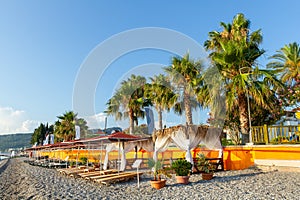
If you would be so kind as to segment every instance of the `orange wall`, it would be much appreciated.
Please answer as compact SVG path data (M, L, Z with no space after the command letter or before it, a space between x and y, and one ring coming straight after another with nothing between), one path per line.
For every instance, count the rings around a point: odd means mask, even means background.
M247 168L254 165L254 159L287 160L300 160L300 145L255 145L251 146L229 146L223 148L223 154L224 170L238 170ZM83 157L88 157L90 162L99 162L100 156L100 150L78 150L74 150L48 151L41 153L41 155L49 155L50 158L54 157L64 159L68 156L70 160L76 160L77 154L78 152L78 158ZM158 158L166 160L172 158L185 158L185 152L175 147L171 147L166 151L158 154ZM192 150L192 156L196 157L198 153L204 153L208 157L217 158L219 152L214 150L210 150L202 148L199 148ZM144 151L139 151L137 157L140 158L148 158L152 157L153 153ZM118 159L118 152L114 151L109 154L109 159ZM135 153L133 151L126 154L126 158L134 158ZM102 158L104 161L105 152L104 150L102 153Z
M233 170L244 169L254 165L254 159L277 160L300 160L300 145L255 145L253 146L232 146L224 148L224 153L223 157L225 170Z
M224 169L227 170L233 170L244 169L254 165L254 152L250 148L239 146L235 146L237 147L225 147L223 151L223 155Z

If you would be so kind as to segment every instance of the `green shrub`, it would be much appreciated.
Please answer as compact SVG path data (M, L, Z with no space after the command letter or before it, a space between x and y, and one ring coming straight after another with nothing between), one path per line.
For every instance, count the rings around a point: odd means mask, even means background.
M80 157L80 159L78 160L80 160L82 165L86 165L88 160L88 158L86 157Z
M192 164L186 160L184 159L180 159L175 161L172 163L172 170L173 168L177 176L188 176L190 173L192 166Z
M164 167L163 165L163 161L158 161L160 160L155 161L154 159L150 158L148 160L148 167L152 170L153 176L154 179L152 180L161 180L161 175L165 175L164 176L169 178L172 176L168 173L169 169Z
M199 153L198 155L197 162L199 163L197 163L199 167L199 170L204 172L207 173L211 173L215 171L216 170L216 166L211 163L209 162L211 161L206 160L206 156L202 153Z

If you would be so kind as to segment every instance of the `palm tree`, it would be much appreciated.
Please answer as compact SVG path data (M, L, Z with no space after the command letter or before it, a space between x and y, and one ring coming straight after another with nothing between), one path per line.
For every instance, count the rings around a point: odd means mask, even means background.
M249 142L249 127L248 102L252 100L259 105L265 108L272 109L272 102L267 100L271 97L274 97L275 90L283 85L276 78L274 70L263 70L256 67L256 61L265 51L259 48L259 45L262 41L262 36L260 30L250 33L250 21L245 18L243 14L239 14L234 17L232 24L220 23L224 30L221 32L214 31L209 33L209 40L206 41L204 45L207 50L211 50L210 56L220 73L224 83L227 112L231 112L235 105L239 105L239 115L240 127L243 138L243 143Z
M284 47L280 49L277 53L270 57L270 59L274 59L277 61L270 62L268 65L269 68L273 68L277 70L277 71L280 75L281 81L289 85L293 85L297 80L300 80L300 49L299 45L295 42L284 46Z
M164 68L171 80L175 87L179 93L182 92L183 98L181 106L185 111L186 119L186 123L189 125L193 124L192 112L192 108L195 108L200 104L196 103L196 102L194 90L195 82L199 79L201 74L200 73L202 70L202 63L199 61L194 61L190 59L189 54L186 54L183 58L177 57L173 57L172 60L172 65Z
M146 99L150 99L154 106L158 114L158 127L160 131L163 128L162 119L162 112L165 110L170 110L170 108L177 103L178 95L173 92L172 90L170 81L165 76L161 74L151 77L150 76L151 84L146 84L145 89L145 95Z
M55 122L55 127L54 134L55 132L55 137L57 137L57 141L61 141L62 140L66 141L71 140L75 138L75 120L77 116L73 111L70 111L66 112L62 115L57 117L59 120Z
M269 58L274 60L267 65L268 67L276 70L282 82L285 84L286 88L278 91L278 93L281 103L285 106L290 107L294 107L292 106L298 107L298 103L300 98L300 91L299 93L300 87L300 48L298 43L294 42L286 45L282 48L274 55Z
M108 100L107 104L107 108L105 112L109 115L114 115L116 120L119 120L129 118L129 130L130 134L133 134L134 128L134 121L138 126L138 118L144 118L144 113L141 108L150 102L143 100L144 92L143 88L146 83L146 78L139 76L131 75L131 77L126 80L122 81L120 88L116 91L114 95Z

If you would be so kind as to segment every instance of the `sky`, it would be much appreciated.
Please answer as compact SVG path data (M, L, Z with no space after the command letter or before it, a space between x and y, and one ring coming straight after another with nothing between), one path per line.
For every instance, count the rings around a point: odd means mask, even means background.
M64 0L42 1L26 0L28 1L2 0L0 6L0 134L32 132L41 123L53 124L59 115L74 109L74 93L78 79L84 71L84 63L90 59L91 55L113 37L132 30L154 27L172 30L185 35L201 45L208 39L208 32L215 30L221 31L220 22L230 23L237 13L243 13L251 22L251 30L261 29L263 36L263 42L261 47L267 51L264 56L259 59L259 66L264 67L268 61L268 57L272 55L284 45L293 42L299 42L300 23L298 11L300 1L294 0L282 1L278 0L242 1L237 0L223 1L219 0L185 1L114 1L68 1ZM143 48L120 55L107 66L99 66L99 70L106 68L99 76L96 65L95 72L97 82L93 86L93 105L94 113L88 116L81 113L77 113L86 119L90 128L104 128L104 116L103 112L106 108L106 102L111 97L121 81L132 73L136 73L148 77L161 72L160 66L168 66L174 53L156 49ZM125 47L121 45L126 43L126 38L118 44L106 47L106 53L97 55L100 61L108 58L107 54L117 52ZM164 123L168 126L183 122L184 118L164 113ZM129 122L116 122L113 118L108 117L108 126L120 126L125 129ZM199 111L195 118L195 123L205 123L206 111ZM85 82L87 91L92 78L86 77ZM147 39L138 36L137 40ZM86 95L83 90L82 95Z

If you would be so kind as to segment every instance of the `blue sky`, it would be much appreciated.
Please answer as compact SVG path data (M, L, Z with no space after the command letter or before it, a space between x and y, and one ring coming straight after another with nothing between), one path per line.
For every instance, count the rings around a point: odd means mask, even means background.
M208 32L214 30L221 31L220 22L230 22L236 13L244 13L246 17L251 20L251 30L262 29L264 39L261 47L267 51L260 61L262 68L268 62L267 57L273 54L285 44L299 40L300 23L298 10L300 2L296 0L281 1L277 0L270 1L266 0L256 1L245 0L217 1L152 1L105 1L26 1L2 0L0 4L0 88L0 133L31 132L41 122L53 123L57 116L72 109L72 98L74 87L81 65L91 52L101 43L114 35L131 29L147 27L158 27L171 29L187 35L202 45L208 37ZM147 49L130 53L121 57L110 65L102 76L95 93L95 111L98 117L99 124L103 129L103 118L101 114L105 109L105 104L123 77L134 71L135 67L149 63L158 63L162 65L169 65L171 54L163 51ZM109 126L115 125L126 126L126 123L114 123L113 119L109 119ZM178 121L171 116L165 123L169 125ZM196 119L196 122L200 122L204 119ZM179 117L179 122L183 119ZM96 125L91 123L91 127Z

